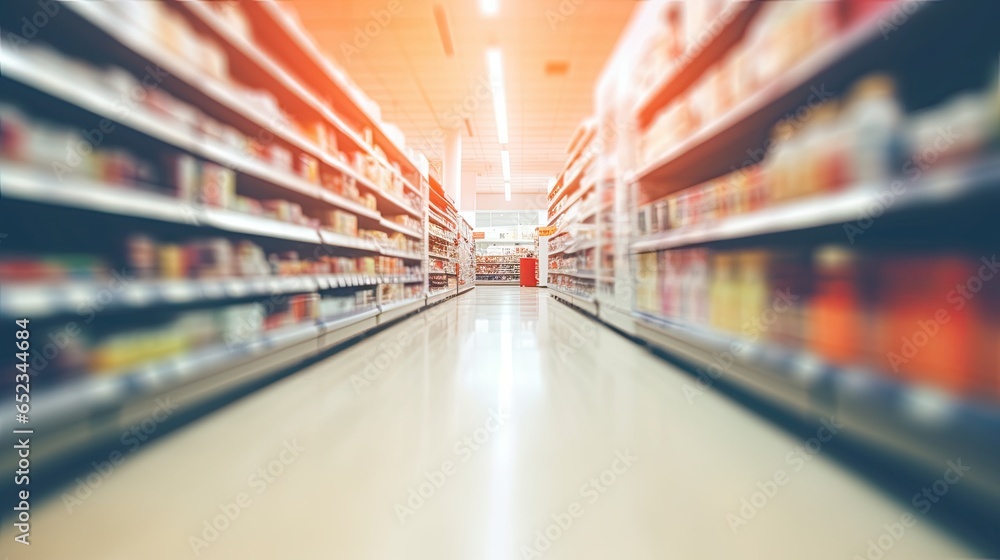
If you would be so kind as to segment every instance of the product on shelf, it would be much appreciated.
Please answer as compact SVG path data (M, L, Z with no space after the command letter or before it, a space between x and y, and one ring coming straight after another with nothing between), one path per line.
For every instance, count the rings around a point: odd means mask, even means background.
M111 270L106 262L97 257L86 255L49 255L43 257L13 254L0 258L0 281L11 284L20 283L87 281L103 281L111 278Z
M382 304L396 303L411 300L423 296L423 286L416 284L396 284L382 284L378 287Z
M376 292L373 288L365 290L359 290L350 295L323 294L318 303L318 319L327 321L356 314L374 308L376 301Z
M445 241L452 239L452 235L447 231L443 228L434 223L430 223L428 227L428 231L434 236L439 238Z
M805 118L793 117L777 123L760 164L754 163L708 182L678 191L640 207L636 222L639 236L698 225L728 217L752 212L790 200L826 194L845 189L887 190L894 187L893 181L914 182L926 173L983 157L995 149L1000 139L1000 111L996 109L999 95L994 89L961 93L916 114L903 115L895 98L893 81L885 75L872 75L861 79L852 88L844 105L831 100L811 110Z
M421 221L407 214L400 215L394 215L384 216L387 220L412 230L418 233L422 232L423 228Z
M156 324L140 323L136 325L120 322L107 329L82 329L73 336L66 336L64 323L47 323L43 331L62 338L66 346L55 357L36 362L36 366L45 370L46 375L39 378L38 382L43 385L51 385L72 377L91 376L109 377L128 374L139 368L146 368L158 363L212 348L223 351L251 343L272 331L297 325L307 326L319 318L319 294L295 294L283 299L232 305L216 308L174 312L164 321Z
M548 286L567 293L584 298L593 298L595 294L595 280L559 274L550 274L548 281Z
M353 237L357 237L359 233L357 216L350 213L338 210L334 210L327 213L327 224L333 232Z
M995 353L999 286L981 278L982 260L960 253L880 254L862 252L843 246L823 246L808 254L758 250L736 251L689 249L645 253L638 256L636 303L640 312L731 334L737 338L770 343L815 354L830 364L847 368L862 368L907 382L936 387L958 395L1000 398L996 358L980 359Z

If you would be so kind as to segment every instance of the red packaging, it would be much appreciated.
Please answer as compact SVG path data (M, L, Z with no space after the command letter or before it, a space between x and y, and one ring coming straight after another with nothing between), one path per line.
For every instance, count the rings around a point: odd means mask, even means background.
M879 339L883 358L879 368L904 379L938 387L958 394L968 393L975 385L976 306L983 303L963 295L963 288L976 273L966 258L955 256L888 257L882 265L880 288L881 314Z
M817 251L814 260L815 277L814 289L808 312L808 331L809 345L814 352L835 364L846 365L859 361L863 337L861 317L859 287L856 281L858 274L857 255L843 247L826 247Z

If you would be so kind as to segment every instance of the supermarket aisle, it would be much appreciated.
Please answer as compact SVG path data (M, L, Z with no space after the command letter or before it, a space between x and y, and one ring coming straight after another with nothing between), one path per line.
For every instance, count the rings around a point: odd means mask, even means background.
M806 462L787 459L804 444L710 391L689 403L683 390L691 379L621 337L548 298L544 290L481 286L469 294L438 306L179 431L133 457L69 512L65 502L56 498L35 511L33 558L217 558L488 559L527 558L578 559L747 558L863 558L874 541L909 510L819 455ZM891 548L891 558L969 557L974 555L919 518ZM768 486L780 469L789 478L783 487ZM763 488L776 488L764 503L751 495Z

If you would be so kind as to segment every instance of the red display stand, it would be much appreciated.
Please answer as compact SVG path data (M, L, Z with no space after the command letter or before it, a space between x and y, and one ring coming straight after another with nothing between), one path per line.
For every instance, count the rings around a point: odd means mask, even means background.
M535 258L520 258L520 287L537 287L537 276L538 260Z

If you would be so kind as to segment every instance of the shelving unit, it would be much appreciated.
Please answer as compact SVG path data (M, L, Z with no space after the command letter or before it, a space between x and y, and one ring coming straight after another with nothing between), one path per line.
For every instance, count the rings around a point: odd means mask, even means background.
M477 283L484 284L518 285L520 276L520 257L515 255L503 256L493 256L477 255L476 266L476 275Z
M453 201L444 191L442 184L433 174L429 181L428 215L427 223L429 255L428 284L428 301L436 303L459 294L459 278L460 274L459 251L461 242L460 227L463 221L458 214Z
M36 365L30 426L50 434L32 447L33 456L45 462L121 432L121 427L150 414L157 399L168 398L182 409L192 409L459 293L454 252L461 242L455 211L421 156L407 151L403 137L373 116L378 111L319 52L309 38L276 2L218 3L195 1L59 4L62 11L27 44L0 52L2 75L0 170L4 225L31 234L5 238L0 266L0 317L31 319L33 341L75 325L68 348ZM33 6L14 3L4 6L3 41L20 29L13 25ZM440 246L442 225L449 261L428 254ZM441 262L449 290L433 290Z
M473 229L464 217L459 216L458 241L458 289L459 293L463 293L474 288L476 283L476 265L475 242L473 234Z
M694 366L701 381L734 386L783 408L806 421L837 415L849 435L931 471L960 452L982 467L969 481L987 504L1000 500L1000 459L991 450L1000 446L1000 364L990 357L1000 339L999 290L984 282L980 294L957 305L946 296L973 277L995 249L987 240L997 239L996 221L986 217L1000 199L1000 39L988 27L1000 14L996 4L952 2L858 2L792 3L736 2L703 20L699 44L683 48L669 65L648 64L647 52L633 52L634 68L616 68L601 81L596 118L582 127L568 153L566 169L550 195L550 222L559 227L550 244L551 295ZM589 182L569 170L580 166L583 137L605 139L593 149L594 200L581 204L572 199ZM662 50L676 39L654 23L671 20L657 10L678 10L683 23L685 7L647 7L650 37L640 43ZM590 250L590 242L562 240L590 227L597 247L593 266L558 266L566 255ZM925 322L941 311L947 319L923 346L893 363ZM795 303L781 313L772 299L779 293L793 294ZM941 130L956 129L943 149ZM885 28L905 13L905 24ZM880 134L892 141L866 143Z
M548 287L564 294L574 294L575 298L586 303L588 307L593 304L596 292L596 267L599 262L600 249L597 237L598 230L597 157L602 147L600 128L594 119L588 119L581 124L567 148L568 161L549 194L549 226L556 226L556 231L548 240Z
M531 242L521 241L506 243L494 241L476 240L480 247L476 255L476 283L482 285L518 285L520 281L520 258L529 257L533 255L527 248ZM483 245L492 245L491 254L486 254Z

